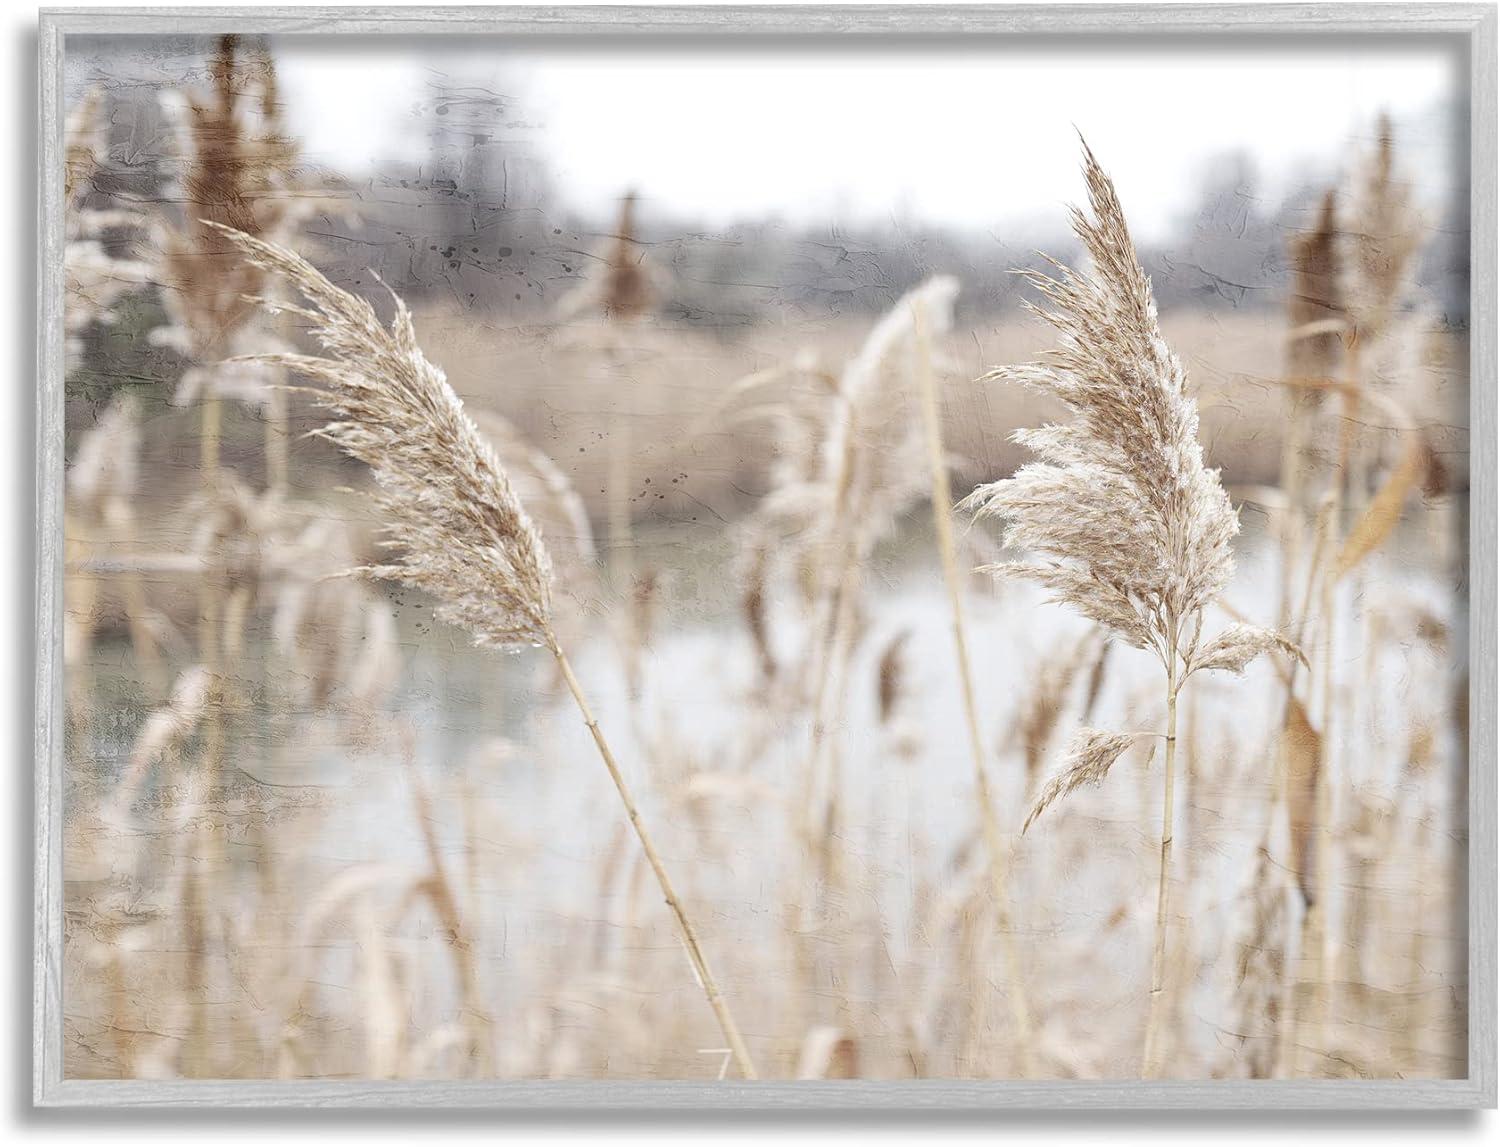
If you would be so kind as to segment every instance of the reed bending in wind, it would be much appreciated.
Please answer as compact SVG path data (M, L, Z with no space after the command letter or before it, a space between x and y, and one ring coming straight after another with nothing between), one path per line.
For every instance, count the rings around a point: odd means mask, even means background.
M306 260L283 248L218 224L210 224L262 270L284 276L300 293L305 304L266 303L305 317L325 352L323 356L276 354L260 360L296 371L322 384L315 400L335 418L318 432L370 468L377 484L372 498L400 558L357 572L397 581L435 596L438 618L469 631L478 645L500 648L529 645L550 650L581 713L680 930L692 965L744 1077L757 1074L738 1028L710 970L695 929L675 891L633 797L554 632L552 613L553 568L547 547L515 491L493 447L479 431L443 374L420 350L408 308L393 292L395 314L387 329L369 303L334 286Z
M1070 220L1092 264L1085 271L1059 267L1061 277L1022 272L1053 308L1029 307L1058 331L1061 345L1034 364L997 369L985 378L1021 383L1061 400L1072 417L1064 423L1019 431L1013 437L1041 459L1021 467L1013 477L980 487L963 504L981 515L999 515L1007 521L1006 545L1036 554L1035 560L987 567L994 573L1031 580L1132 646L1154 652L1165 670L1166 729L1161 734L1080 731L1061 772L1043 788L1026 822L1026 828L1052 803L1085 783L1098 783L1140 736L1161 736L1165 742L1165 772L1152 987L1142 1074L1155 1074L1161 1022L1174 812L1178 696L1189 675L1203 669L1242 671L1255 656L1289 644L1270 630L1236 624L1209 640L1203 639L1204 609L1225 589L1233 573L1232 541L1239 521L1215 470L1205 467L1198 438L1198 417L1182 365L1161 337L1150 282L1140 265L1113 185L1085 144L1084 169L1093 219L1073 208Z

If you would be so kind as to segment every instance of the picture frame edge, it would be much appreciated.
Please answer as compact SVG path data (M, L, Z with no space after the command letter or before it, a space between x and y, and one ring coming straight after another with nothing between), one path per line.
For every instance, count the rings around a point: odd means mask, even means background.
M63 222L62 214L63 54L64 30L59 22L42 18L38 36L37 236L38 262L36 446L36 605L33 750L34 924L33 1096L42 1103L62 1081L61 1047L62 1035L62 853L60 829L62 813L62 484L64 436L63 399Z
M1496 533L1497 525L1496 454L1497 428L1497 270L1495 257L1497 230L1497 135L1500 131L1500 116L1497 112L1497 32L1500 21L1496 6L1488 5L1478 15L1470 34L1470 390L1470 574L1469 581L1470 721L1468 881L1469 885L1469 1070L1483 1107L1496 1108L1497 1005L1496 664Z
M50 1109L425 1108L506 1110L609 1109L661 1112L893 1110L1001 1112L1056 1107L1131 1110L1431 1110L1497 1107L1496 513L1496 288L1497 4L1315 3L1286 5L930 5L670 7L414 7L40 9L38 26L38 224L36 574L35 593L33 1107ZM545 1082L453 1083L67 1080L62 1073L62 842L63 318L61 178L64 44L68 35L222 32L231 29L251 33L342 35L458 32L525 35L744 34L807 36L855 33L890 37L925 33L1203 35L1232 31L1456 35L1468 39L1470 74L1470 463L1469 563L1470 734L1468 897L1468 1077L1451 1080L1285 1081L983 1081L771 1083Z

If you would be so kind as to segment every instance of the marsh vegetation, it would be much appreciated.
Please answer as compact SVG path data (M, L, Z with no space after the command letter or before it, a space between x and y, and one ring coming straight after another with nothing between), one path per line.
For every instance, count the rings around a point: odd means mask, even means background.
M470 306L319 258L363 200L300 160L265 45L224 37L196 81L158 93L175 118L153 195L128 195L111 131L118 94L89 88L68 122L65 1033L68 1075L111 1078L1407 1078L1465 1071L1466 502L1466 341L1420 272L1437 231L1404 182L1401 139L1385 120L1264 258L1285 264L1274 302L1250 309L1184 301L1161 313L1128 230L1132 188L1111 183L1106 140L1085 155L1075 245L1020 290L1037 314L966 303L962 269L926 266L870 306L712 328L678 305L692 288L639 230L637 199L626 195L580 276L543 311Z

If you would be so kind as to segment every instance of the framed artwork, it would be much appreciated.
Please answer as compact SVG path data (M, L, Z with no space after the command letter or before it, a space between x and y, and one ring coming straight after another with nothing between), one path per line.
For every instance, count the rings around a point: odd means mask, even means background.
M1495 1104L1495 6L1250 6L55 10L41 16L35 1102L47 1106L417 1106L531 1108L1477 1107Z

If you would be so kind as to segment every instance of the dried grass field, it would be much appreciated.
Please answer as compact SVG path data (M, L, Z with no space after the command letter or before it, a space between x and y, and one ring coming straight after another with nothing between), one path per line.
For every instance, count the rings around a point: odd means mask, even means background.
M111 195L104 95L77 100L69 131L65 941L65 1060L69 1078L404 1079L1418 1078L1462 1076L1465 1066L1467 338L1422 299L1415 268L1434 232L1406 196L1390 125L1288 243L1289 284L1274 306L1157 308L1127 228L1132 196L1084 149L1074 254L1025 278L1032 313L987 309L938 267L873 314L831 312L713 332L657 307L669 268L653 267L626 207L583 286L550 315L473 308L327 272L311 235L334 208L309 189L277 110L274 61L261 48L226 36L180 104L172 195L133 204ZM141 385L120 333L171 358L173 386Z

